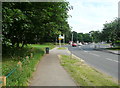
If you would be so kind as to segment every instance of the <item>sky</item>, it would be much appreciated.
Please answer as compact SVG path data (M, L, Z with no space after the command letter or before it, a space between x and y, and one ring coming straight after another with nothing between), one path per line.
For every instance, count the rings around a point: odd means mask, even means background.
M93 30L95 31L99 30L100 32L103 28L103 24L107 23L105 22L110 22L114 20L117 16L118 18L118 3L120 0L66 0L71 4L69 5L73 6L73 10L70 10L68 13L68 15L70 15L73 17L69 17L68 20L69 25L72 27L72 31L75 31L79 33L81 32L86 33L88 33Z

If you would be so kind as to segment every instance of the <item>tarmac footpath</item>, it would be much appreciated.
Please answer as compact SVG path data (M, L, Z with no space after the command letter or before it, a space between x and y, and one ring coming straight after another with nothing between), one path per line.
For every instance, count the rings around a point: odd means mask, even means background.
M77 86L74 81L66 71L60 64L60 62L58 56L59 55L69 55L68 51L66 50L68 49L64 50L58 50L57 47L55 48L51 50L50 49L50 53L43 56L43 57L39 63L35 72L33 75L33 78L31 80L30 86Z

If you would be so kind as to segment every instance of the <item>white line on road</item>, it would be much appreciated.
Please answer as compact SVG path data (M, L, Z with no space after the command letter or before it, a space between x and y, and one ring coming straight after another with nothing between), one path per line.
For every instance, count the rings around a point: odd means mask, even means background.
M89 52L87 51L83 50L85 51L83 52Z
M113 61L119 63L120 63L119 61L110 59L111 58L104 58L111 61Z
M113 60L109 58L104 58L111 61L113 61Z
M95 56L100 57L100 56L96 54L90 53L90 54Z
M120 62L116 60L112 60L119 63L120 63Z
M101 56L93 53L91 53L88 51L83 50L84 52L88 52L89 54L99 57Z

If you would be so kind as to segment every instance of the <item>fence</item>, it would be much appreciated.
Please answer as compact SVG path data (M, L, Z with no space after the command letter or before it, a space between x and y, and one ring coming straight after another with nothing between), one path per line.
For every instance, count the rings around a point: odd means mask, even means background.
M15 67L5 76L1 76L0 79L0 88L2 86L6 86L7 81L6 83L7 78L13 74L18 68L22 68L23 63L25 63L25 62L30 60L28 59L33 57L33 53L31 53L29 58L29 56L26 56L25 60L24 58L23 61L19 61L16 66L17 67Z

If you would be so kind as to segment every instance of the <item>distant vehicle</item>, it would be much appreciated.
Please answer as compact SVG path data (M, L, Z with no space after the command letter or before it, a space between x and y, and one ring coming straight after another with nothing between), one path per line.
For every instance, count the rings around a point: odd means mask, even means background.
M72 45L73 41L69 41L69 44Z
M101 42L101 44L106 44L106 42Z
M87 42L83 44L85 45L89 44L87 43Z
M78 43L78 46L82 46L82 43Z
M78 45L75 43L73 43L72 46L75 47Z

